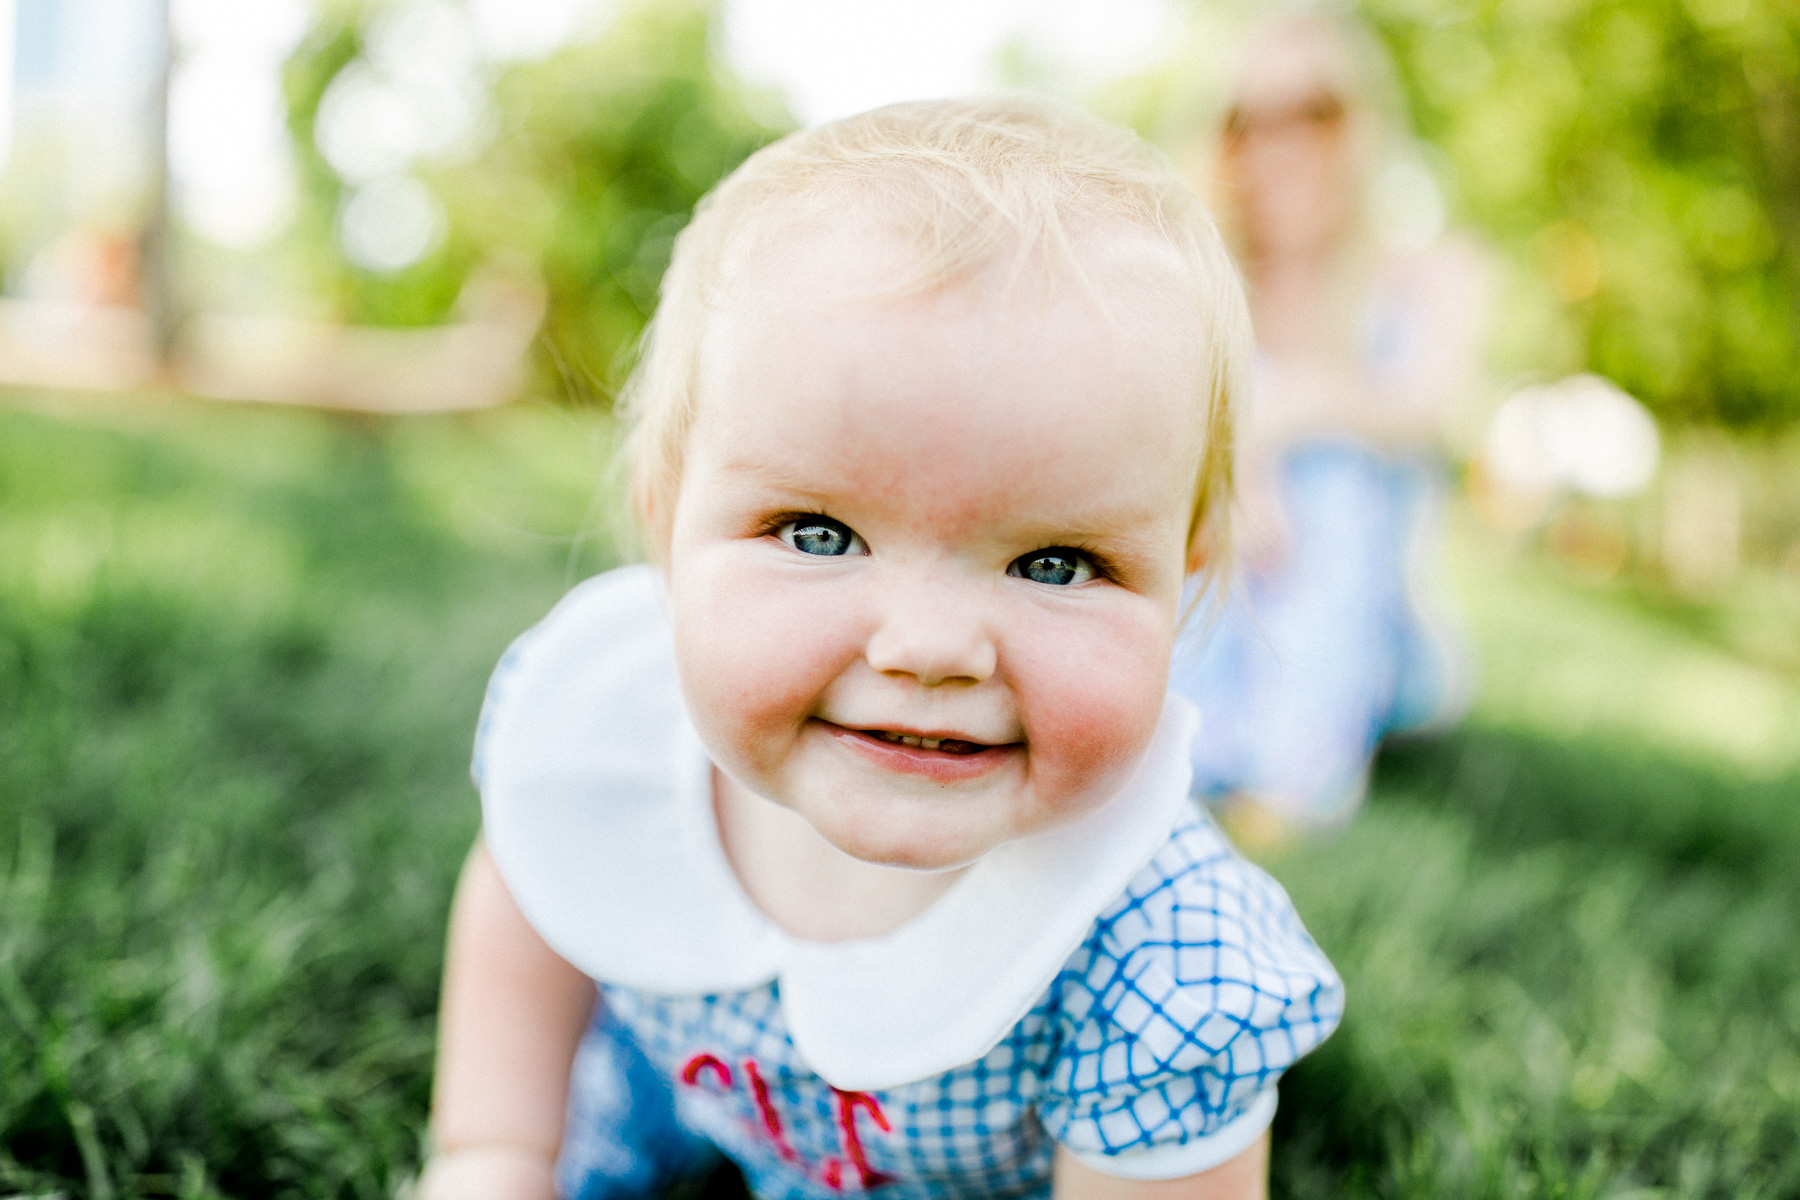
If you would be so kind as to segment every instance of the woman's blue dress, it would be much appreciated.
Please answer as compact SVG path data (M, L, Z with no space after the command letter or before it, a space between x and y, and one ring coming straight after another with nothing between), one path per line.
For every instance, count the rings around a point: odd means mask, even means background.
M1385 732L1422 725L1457 705L1466 672L1457 643L1416 595L1417 559L1434 541L1440 486L1435 468L1417 458L1388 456L1346 438L1322 438L1297 444L1281 461L1278 487L1292 537L1284 560L1273 571L1244 570L1223 598L1208 596L1192 612L1178 644L1171 685L1199 706L1203 724L1194 748L1195 792L1209 799L1247 793L1300 824L1318 826L1346 821L1360 803L1374 749Z

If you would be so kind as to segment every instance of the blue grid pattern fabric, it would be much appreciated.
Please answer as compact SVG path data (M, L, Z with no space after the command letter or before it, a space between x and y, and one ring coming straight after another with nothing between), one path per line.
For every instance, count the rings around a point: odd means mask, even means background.
M777 984L718 996L659 996L603 984L601 1012L576 1067L571 1131L564 1153L565 1192L584 1199L632 1194L590 1151L597 1125L620 1119L578 1101L616 1088L621 1052L669 1083L674 1125L709 1142L738 1163L761 1200L816 1200L879 1187L885 1197L1047 1196L1055 1142L1088 1159L1207 1139L1264 1099L1282 1071L1328 1036L1342 1015L1343 987L1275 881L1237 855L1204 816L1184 816L1161 851L1102 914L1037 1004L983 1058L930 1079L874 1093L842 1093L818 1078L798 1055L786 1029Z

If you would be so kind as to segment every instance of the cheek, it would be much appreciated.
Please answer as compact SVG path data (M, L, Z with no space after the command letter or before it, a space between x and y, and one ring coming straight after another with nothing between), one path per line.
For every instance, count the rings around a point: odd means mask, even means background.
M1073 805L1117 784L1121 772L1136 761L1153 734L1165 700L1172 640L1172 620L1161 606L1140 596L1126 599L1102 621L1068 618L1046 621L1031 631L1034 647L1015 659L1014 682L1031 748L1031 768L1037 793L1050 802L1061 796Z
M683 691L694 725L717 762L729 769L762 777L775 768L822 692L856 650L841 607L823 603L778 570L759 569L753 553L725 551L693 555L671 569L669 587L676 634L676 656Z

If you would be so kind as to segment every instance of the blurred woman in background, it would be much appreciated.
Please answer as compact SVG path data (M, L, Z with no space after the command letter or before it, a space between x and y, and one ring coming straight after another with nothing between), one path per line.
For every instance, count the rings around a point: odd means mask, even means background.
M1245 274L1259 351L1253 405L1240 416L1238 581L1209 618L1204 607L1188 625L1173 684L1200 704L1204 724L1195 750L1196 788L1219 808L1238 840L1255 847L1347 820L1361 802L1374 749L1384 732L1454 721L1466 705L1469 673L1462 650L1421 592L1429 574L1438 489L1437 450L1452 416L1475 382L1485 306L1485 269L1473 246L1437 236L1443 208L1421 166L1382 169L1400 126L1386 61L1367 32L1314 12L1271 19L1250 36L1211 154L1213 200ZM1405 195L1411 182L1413 213L1384 211L1383 194Z

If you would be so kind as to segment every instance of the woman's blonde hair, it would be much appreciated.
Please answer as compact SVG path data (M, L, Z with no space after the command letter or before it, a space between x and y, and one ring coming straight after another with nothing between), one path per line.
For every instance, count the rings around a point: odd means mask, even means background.
M1233 125L1241 118L1245 87L1256 79L1270 49L1311 49L1318 93L1340 104L1348 135L1347 151L1354 174L1346 197L1352 215L1344 248L1370 254L1381 235L1374 191L1382 169L1398 162L1417 162L1417 145L1411 133L1404 94L1392 59L1372 29L1350 12L1304 0L1284 0L1218 41L1226 47L1214 69L1195 73L1206 90L1204 99L1195 99L1180 110L1181 125L1168 130L1170 144L1180 144L1187 176L1200 194L1210 197L1220 214L1228 242L1241 240L1234 207L1219 175Z
M1201 346L1202 368L1193 412L1204 439L1188 532L1190 561L1221 562L1228 538L1233 406L1247 365L1249 330L1239 278L1209 214L1158 153L1135 136L1065 106L1032 97L899 103L788 136L756 153L702 200L693 219L678 237L656 314L622 398L627 427L625 463L641 535L654 555L666 548L688 435L697 414L701 353L709 315L722 301L740 268L759 248L799 225L846 213L906 240L917 251L916 272L899 290L926 290L968 279L1004 256L1043 261L1066 276L1083 277L1073 251L1081 233L1096 226L1140 232L1175 251Z

